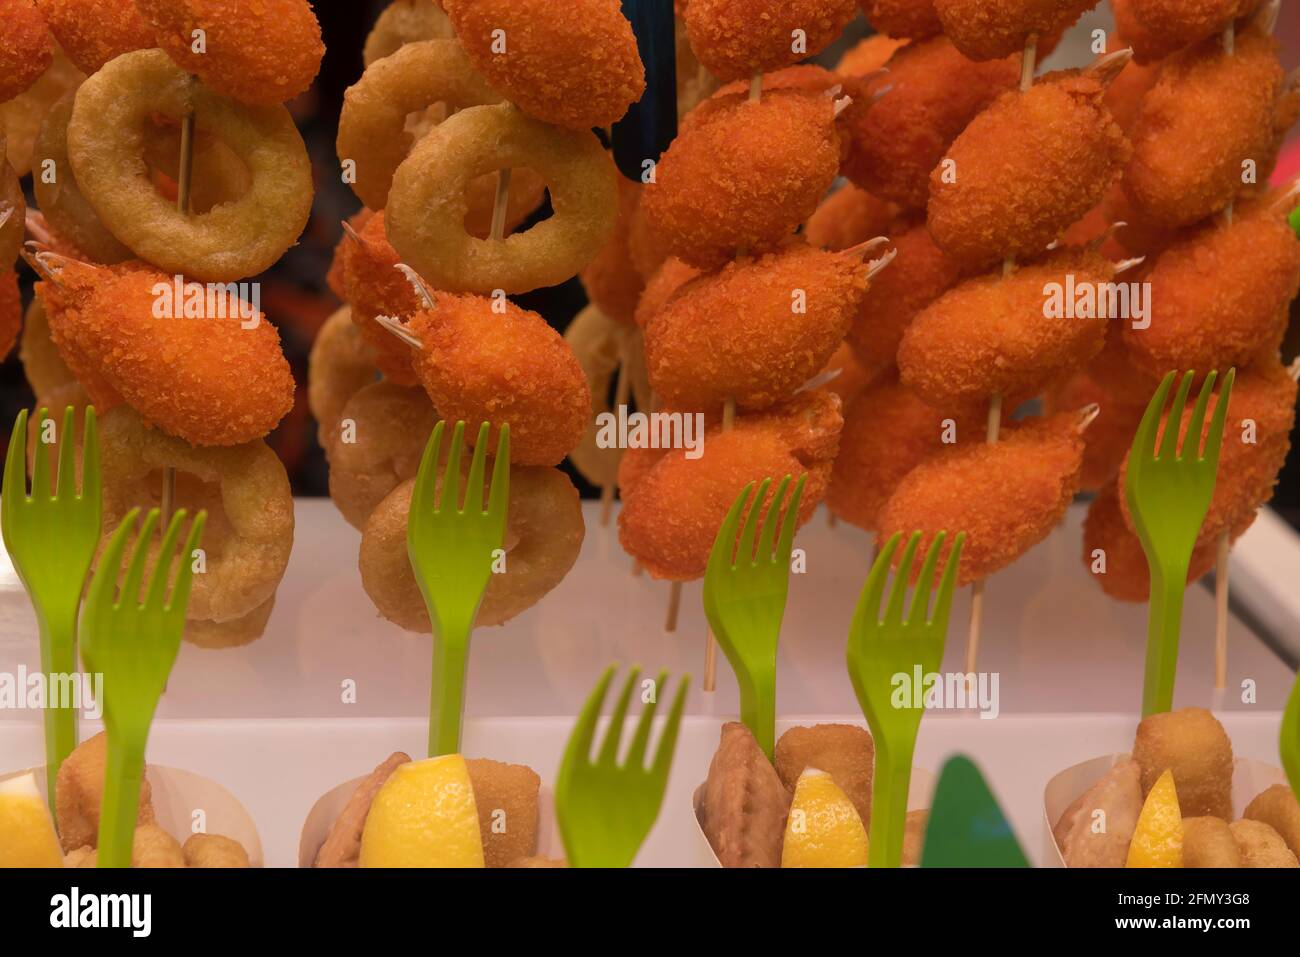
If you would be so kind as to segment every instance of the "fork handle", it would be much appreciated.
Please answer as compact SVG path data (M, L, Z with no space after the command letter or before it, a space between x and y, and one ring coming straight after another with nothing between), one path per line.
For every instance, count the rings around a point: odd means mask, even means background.
M1190 559L1166 570L1152 562L1149 601L1148 635L1143 698L1143 717L1172 710L1180 636L1182 612Z
M119 738L134 738L134 735L114 734L111 729L108 734L105 778L99 825L97 866L103 868L127 868L131 866L134 833L138 817L140 792L144 769L144 746L133 741L123 741Z
M430 701L428 750L430 757L460 753L461 744L464 698L472 623L437 624L434 631Z
M895 753L883 747L881 737L877 735L876 765L872 789L871 823L869 833L868 866L874 868L898 868L901 864L913 754L915 741L903 751Z
M773 759L775 740L775 692L776 688L775 663L769 673L765 668L759 675L746 671L739 683L740 711L742 722L750 729L769 761Z
M62 685L53 680L54 675L75 675L77 671L76 642L75 644L77 611L75 604L71 609L46 610L38 615L39 622L42 669L46 675L49 692ZM78 715L75 707L56 707L48 699L44 711L44 729L48 800L51 811L55 810L57 774L61 765L74 750L78 742Z

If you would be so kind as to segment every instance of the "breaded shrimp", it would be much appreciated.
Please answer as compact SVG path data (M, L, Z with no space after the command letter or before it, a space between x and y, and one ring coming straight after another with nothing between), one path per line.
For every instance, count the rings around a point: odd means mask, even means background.
M44 18L32 0L0 0L0 102L8 101L27 90L50 66L53 60L53 42Z
M649 279L638 302L634 316L636 324L643 329L647 326L649 322L680 288L700 275L700 270L683 262L675 257L669 257Z
M879 198L852 184L847 184L826 198L805 225L804 235L810 245L831 250L843 250L878 236L887 235L898 213L898 207L893 203Z
M110 60L120 55L134 50L151 48L157 45L152 27L143 19L133 3L125 3L118 0L38 0L37 4L51 32L66 56L78 69L87 74L95 73Z
M835 67L835 72L842 76L852 76L859 77L874 73L885 66L888 60L909 41L892 38L883 34L874 34L865 38L845 52Z
M682 14L692 50L707 69L724 82L749 78L753 73L775 71L817 54L837 39L857 12L857 0L692 0Z
M375 317L382 315L401 319L409 317L422 304L409 280L396 267L400 258L387 239L383 210L366 217L360 228L343 237L338 252L343 296L352 306L352 320L359 327L363 338L375 351L377 364L384 375L400 385L414 385L417 380L411 368L411 348L375 323Z
M1096 7L1098 0L934 0L935 9L944 31L965 55L978 61L1001 58L1021 51L1030 37L1046 38L1055 37L1075 23L1083 13Z
M935 8L934 0L858 0L871 25L880 33L892 38L905 38L913 40L924 40L941 33L943 28Z
M1095 402L1100 411L1084 435L1086 445L1080 488L1084 491L1095 491L1112 485L1129 450L1145 410L1145 403L1126 403L1118 400L1090 374L1089 368L1082 370L1050 391L1045 398L1045 409L1049 414L1077 410Z
M619 176L619 214L613 235L597 255L579 274L589 299L608 317L624 324L633 324L635 312L646 282L632 261L629 245L629 232L635 212L640 203L643 186Z
M1261 0L1112 0L1118 28L1143 62L1160 59L1206 38L1220 34L1230 21L1247 16L1260 6Z

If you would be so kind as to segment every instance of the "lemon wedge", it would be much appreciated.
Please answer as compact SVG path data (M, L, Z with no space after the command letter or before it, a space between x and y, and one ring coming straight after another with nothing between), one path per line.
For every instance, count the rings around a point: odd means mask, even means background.
M829 868L866 866L868 857L868 835L853 804L828 773L811 768L804 770L797 782L783 841L781 867Z
M1166 770L1153 785L1142 807L1128 852L1126 866L1132 868L1181 868L1183 864L1183 825L1179 803L1171 770Z
M466 764L461 755L446 755L400 765L387 780L374 799L364 825L359 858L360 867L431 868L485 867L475 799Z
M52 821L33 774L29 773L0 783L0 868L54 868L63 866L62 850Z

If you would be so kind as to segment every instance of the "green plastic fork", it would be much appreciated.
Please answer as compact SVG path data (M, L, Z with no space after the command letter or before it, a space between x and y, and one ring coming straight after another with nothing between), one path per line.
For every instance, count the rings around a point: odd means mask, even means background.
M114 532L90 582L80 626L83 659L90 670L103 676L103 706L107 745L106 769L99 830L98 867L130 868L147 741L152 720L178 653L193 581L193 559L206 519L206 512L200 511L193 522L173 576L173 564L185 510L176 511L167 527L149 582L144 581L146 564L159 520L159 509L150 509L140 530L119 593L118 584L127 539L136 527L139 509L132 509ZM166 591L174 576L171 594Z
M1300 798L1300 677L1298 677L1290 695L1283 716L1280 737L1280 750L1282 763L1293 792Z
M1143 717L1172 710L1183 602L1192 553L1214 494L1225 421L1236 370L1231 368L1225 377L1203 450L1200 446L1208 403L1218 374L1208 372L1180 449L1179 437L1185 406L1196 373L1188 371L1182 379L1157 450L1162 413L1176 374L1171 371L1161 383L1147 407L1131 446L1125 484L1126 500L1148 562L1150 577L1148 632L1143 698Z
M875 742L876 765L873 779L868 858L869 867L900 867L913 756L924 707L913 707L910 701L900 708L893 702L895 677L904 674L911 682L918 666L923 677L938 672L942 664L952 598L965 534L957 535L927 618L927 607L946 533L937 533L924 560L908 615L903 618L903 607L914 558L923 533L915 531L908 540L882 617L881 606L891 562L901 540L901 532L890 539L873 564L858 603L848 637L847 664L853 687Z
M774 752L777 649L788 592L792 543L806 476L800 477L788 502L786 496L792 476L782 478L764 518L756 549L754 542L759 513L772 481L765 478L758 487L737 543L737 530L742 512L749 504L755 483L748 483L736 499L717 533L704 578L703 591L704 609L711 628L738 680L741 718L771 761ZM780 539L774 543L778 521L781 525Z
M438 421L426 446L412 493L407 532L408 555L429 612L433 634L433 646L428 748L430 757L460 752L464 699L470 636L492 572L494 554L504 543L509 487L509 427L501 425L486 509L482 502L489 423L481 424L466 484L465 501L461 505L461 453L466 423L456 423L439 496L437 478L445 421Z
M49 447L44 441L36 441L31 494L27 490L27 410L19 412L9 441L0 506L0 518L5 546L35 608L40 637L41 666L46 676L77 673L76 628L82 590L101 536L102 504L96 417L92 406L85 409L81 492L77 491L73 406L64 411L55 487L51 492ZM55 786L58 768L77 745L77 711L70 707L55 707L56 702L49 701L44 712L47 785L47 795L52 809L55 805ZM42 425L49 419L43 407L37 416Z
M669 679L667 671L659 673L652 698L647 702L622 764L618 760L629 703L641 671L635 667L630 671L595 761L590 757L600 711L616 669L613 665L604 672L580 714L568 742L556 780L556 815L569 866L589 868L629 868L659 814L668 780L685 705L690 676L682 677L650 767L644 765L657 702Z

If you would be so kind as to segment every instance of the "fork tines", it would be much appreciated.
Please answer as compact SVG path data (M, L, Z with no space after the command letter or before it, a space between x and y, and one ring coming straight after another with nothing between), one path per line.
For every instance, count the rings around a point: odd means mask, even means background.
M880 612L888 572L903 535L897 532L888 540L871 570L867 587L867 608L873 611L879 624L902 624L904 603L909 583L915 578L916 586L906 621L910 623L934 622L951 600L966 534L962 531L955 538L941 578L936 581L936 571L948 533L940 530L932 540L918 574L913 574L915 557L924 533L915 530L909 537L901 556L883 617ZM929 608L931 593L937 589L938 594L933 609Z
M1164 408L1177 373L1173 370L1166 375L1149 404L1139 427L1137 447L1152 459L1184 461L1192 451L1195 462L1217 461L1236 370L1232 367L1224 377L1208 434L1204 434L1205 417L1218 375L1214 369L1207 373L1186 431L1181 428L1187 400L1196 375L1194 371L1184 373L1168 415L1164 417ZM1167 424L1162 437L1160 430L1162 417Z
M430 512L438 515L449 502L455 512L466 512L472 504L475 511L493 515L505 508L507 486L504 481L509 469L510 451L509 425L504 423L500 429L487 505L483 507L482 492L491 424L484 422L480 425L466 482L466 490L463 504L460 495L462 449L464 442L466 423L462 420L455 424L442 481L441 496L437 495L435 481L446 421L441 419L436 425L424 452L412 498L412 512L418 514Z
M666 769L672 758L683 712L690 678L686 675L680 681L667 722L658 744L653 764L645 769L645 757L660 694L656 694L643 710L633 738L621 763L619 757L625 722L631 698L641 674L640 668L635 666L630 671L619 697L598 754L592 763L591 753L600 712L617 667L611 666L606 671L591 694L576 724L570 744L574 759L609 767L638 767L656 774ZM665 689L670 676L665 669L659 673L655 685L657 690Z
M769 503L768 494L773 479L764 477L754 494L755 483L749 483L735 501L726 518L715 541L715 549L724 547L726 564L734 568L744 560L753 564L765 561L781 561L791 550L801 500L807 476L801 475L787 500L787 494L793 478L788 474L782 478ZM758 526L758 515L765 501L767 505L756 550L754 541ZM748 512L738 540L736 532L742 510ZM778 522L781 528L780 540L775 539Z

